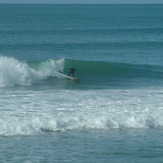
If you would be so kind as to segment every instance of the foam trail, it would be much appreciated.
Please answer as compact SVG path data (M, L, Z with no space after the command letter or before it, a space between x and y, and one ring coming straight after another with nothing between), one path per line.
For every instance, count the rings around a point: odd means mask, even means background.
M5 57L1 56L0 59L0 87L10 86L19 85L31 85L31 84L39 82L46 79L49 76L56 76L57 73L55 72L61 71L63 70L64 64L64 59L59 60L57 61L53 60L49 60L44 62L41 62L40 66L36 69L30 67L27 63L23 62L20 61L10 57Z

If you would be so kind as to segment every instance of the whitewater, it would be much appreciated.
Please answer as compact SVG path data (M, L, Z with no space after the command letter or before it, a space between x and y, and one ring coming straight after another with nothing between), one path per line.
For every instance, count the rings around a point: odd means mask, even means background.
M135 129L144 128L154 128L163 127L163 121L162 117L163 115L162 108L163 104L162 100L163 96L163 90L126 90L88 90L90 91L80 90L76 91L70 90L60 90L50 91L52 90L43 91L39 90L39 91L30 90L27 88L18 88L18 90L5 90L1 89L1 97L0 101L1 105L1 125L0 134L4 136L15 135L30 135L41 134L47 131L55 132L56 131L79 130L102 129L106 130L115 129L127 129L131 128Z
M47 77L52 76L54 77L58 75L59 71L63 71L63 65L64 59L58 60L59 61L50 60L43 62L40 63L37 68L39 69L37 70L31 67L24 62L22 62L10 57L11 58L1 56L0 59L0 87L12 86L17 85L30 85L45 80Z

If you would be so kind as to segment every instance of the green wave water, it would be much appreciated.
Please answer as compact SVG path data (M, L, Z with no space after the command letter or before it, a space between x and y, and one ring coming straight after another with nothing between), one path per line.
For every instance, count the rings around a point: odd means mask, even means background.
M76 60L66 59L65 61L65 65L64 69L65 73L69 67L72 66L76 66L81 75L90 76L104 76L122 78L138 78L142 77L155 78L161 78L161 76L163 72L163 67L147 65L132 64L124 63L113 62L95 61L86 61Z
M90 88L95 87L105 88L107 87L111 88L113 86L141 86L150 86L157 85L161 85L161 82L163 74L163 67L157 66L145 65L133 64L113 62L95 61L86 61L80 60L66 59L60 59L60 61L62 60L62 64L60 65L57 63L59 60L54 60L50 59L50 60L38 62L29 62L29 66L33 67L35 70L40 71L47 73L44 71L53 71L55 68L55 72L59 72L68 75L69 71L69 68L73 66L76 68L78 74L76 77L80 78L80 83L78 83L78 86L86 86ZM46 82L51 81L49 82L53 85L53 81L58 81L58 80L63 82L65 79L62 78L54 73L55 74L49 74L49 76ZM50 64L51 66L53 62L53 66L51 68ZM59 65L61 68L58 69Z

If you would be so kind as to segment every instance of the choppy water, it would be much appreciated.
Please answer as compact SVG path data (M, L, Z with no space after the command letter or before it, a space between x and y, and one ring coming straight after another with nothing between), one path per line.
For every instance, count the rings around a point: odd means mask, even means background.
M162 85L163 73L162 54L163 48L162 44L163 28L163 5L0 5L0 109L0 161L3 162L144 162L161 162L163 158L162 156L163 148L161 144L162 136L163 118L163 83ZM74 65L77 69L79 81L73 82L65 78L59 73L68 74L68 68Z

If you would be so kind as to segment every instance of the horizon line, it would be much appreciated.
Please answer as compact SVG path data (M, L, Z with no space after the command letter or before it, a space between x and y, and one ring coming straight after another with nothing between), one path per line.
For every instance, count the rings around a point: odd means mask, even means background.
M50 5L156 5L154 4L159 5L159 4L163 5L163 3L8 3L4 2L6 3L2 2L2 3L0 1L0 4L6 4L6 5L11 4L21 4L19 5L23 4L26 5L24 4L29 5L47 5L45 4Z

